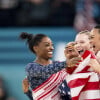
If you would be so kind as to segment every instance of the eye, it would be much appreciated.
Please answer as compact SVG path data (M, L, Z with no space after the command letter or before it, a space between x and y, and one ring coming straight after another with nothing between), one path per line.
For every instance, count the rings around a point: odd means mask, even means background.
M50 44L45 44L46 47L50 46Z
M90 39L93 39L95 37L91 36Z
M82 44L86 42L82 41L80 43Z

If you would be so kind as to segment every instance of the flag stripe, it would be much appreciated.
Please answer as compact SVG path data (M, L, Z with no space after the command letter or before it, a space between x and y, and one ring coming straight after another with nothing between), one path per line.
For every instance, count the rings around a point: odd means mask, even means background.
M64 79L67 74L66 75L65 69L62 70L58 72L59 73L54 74L45 82L34 90L32 91L33 93L33 99L36 100L61 100L60 97L60 93L58 91L58 87Z
M95 56L91 53L93 52L86 51L83 55L83 59L84 59L75 70L72 74L68 73L70 74L66 77L66 81L67 81L69 86L71 90L71 92L72 100L100 100L100 85L99 81L100 81L97 73L93 72L94 71L90 69L92 68L88 66L89 62L91 58L95 59Z

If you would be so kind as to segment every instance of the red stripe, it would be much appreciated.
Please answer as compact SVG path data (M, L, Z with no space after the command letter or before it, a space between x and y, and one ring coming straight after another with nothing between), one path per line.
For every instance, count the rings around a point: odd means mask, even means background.
M79 100L79 96L74 96L76 97L72 97L72 100Z
M83 89L83 91L90 90L100 90L99 86L99 82L88 82Z
M44 89L45 90L54 84L54 81L55 83L58 78L60 74L61 73L59 73L53 82L49 85L47 85L49 86Z
M81 79L83 78L79 78L69 81L71 82L68 82L69 87L72 88L73 88L86 84L89 79L89 77L87 78L85 78Z
M89 56L90 53L91 55L90 51L86 50L82 56L83 58L84 59Z

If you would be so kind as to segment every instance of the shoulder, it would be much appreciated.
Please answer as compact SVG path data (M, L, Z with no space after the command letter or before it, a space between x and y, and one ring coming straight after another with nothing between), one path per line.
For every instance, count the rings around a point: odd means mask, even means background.
M61 65L62 63L62 65L66 63L65 61L53 61L53 64L56 64Z
M32 63L28 63L26 66L25 70L28 71L32 69L34 69L38 68L38 64L34 62L30 62Z

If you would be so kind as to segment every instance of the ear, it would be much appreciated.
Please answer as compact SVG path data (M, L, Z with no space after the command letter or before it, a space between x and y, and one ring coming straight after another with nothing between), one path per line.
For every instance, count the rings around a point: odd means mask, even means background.
M38 51L38 47L37 46L33 46L33 49L36 53Z

